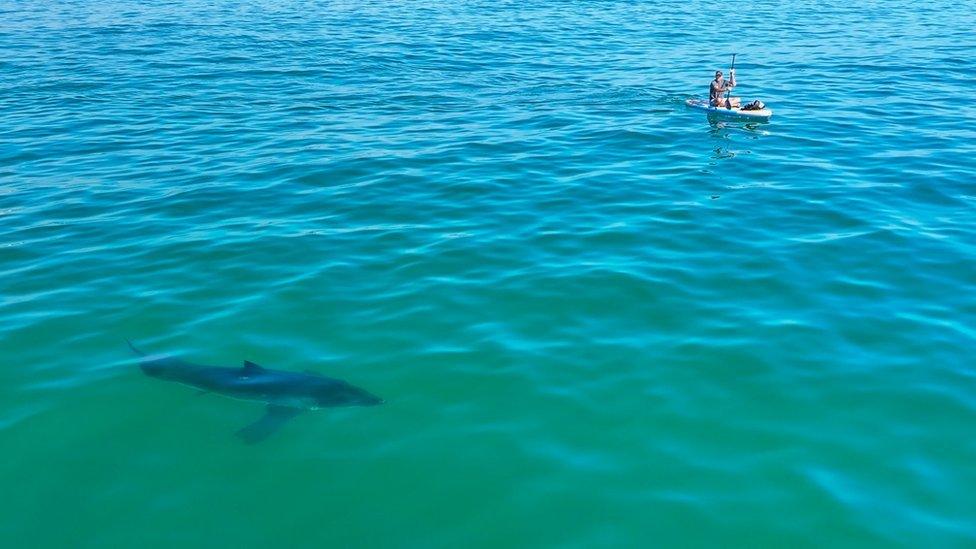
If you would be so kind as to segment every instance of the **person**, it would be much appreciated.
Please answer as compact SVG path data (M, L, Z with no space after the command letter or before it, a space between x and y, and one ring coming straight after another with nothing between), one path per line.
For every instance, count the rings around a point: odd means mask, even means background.
M719 107L731 108L740 106L740 98L736 97L724 97L725 93L733 89L736 85L735 74L734 69L730 69L730 79L727 83L723 78L723 74L720 70L715 72L715 78L710 84L710 106Z

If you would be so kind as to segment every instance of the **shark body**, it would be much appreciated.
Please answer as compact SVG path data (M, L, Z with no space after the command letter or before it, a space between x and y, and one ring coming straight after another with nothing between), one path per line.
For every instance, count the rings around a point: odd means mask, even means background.
M243 366L237 368L199 365L166 356L148 355L135 347L131 342L127 342L132 350L140 356L140 367L146 375L159 379L176 382L196 388L207 393L213 393L239 399L265 403L267 407L265 415L256 422L240 430L237 434L248 443L257 443L273 433L291 418L305 411L332 407L355 406L372 406L384 403L382 399L345 381L307 372L302 373L268 369L249 361L244 361Z

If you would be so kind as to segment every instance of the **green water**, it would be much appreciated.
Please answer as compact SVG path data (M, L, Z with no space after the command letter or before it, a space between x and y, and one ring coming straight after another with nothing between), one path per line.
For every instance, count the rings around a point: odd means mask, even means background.
M175 2L149 5L112 1L0 4L0 547L774 547L875 546L963 547L976 545L976 373L976 268L976 104L968 100L976 67L976 14L966 2L753 2L730 22L727 2L549 2ZM248 446L233 434L262 415L264 407L144 376L123 340L200 364L235 366L248 359L269 368L337 377L385 398L383 406L328 409L301 414L264 442ZM723 122L685 108L735 49L742 98L762 98L776 113L768 123Z

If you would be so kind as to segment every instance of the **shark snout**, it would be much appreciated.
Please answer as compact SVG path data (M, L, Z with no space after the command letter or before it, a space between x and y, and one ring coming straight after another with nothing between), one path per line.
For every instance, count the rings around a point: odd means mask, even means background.
M382 404L386 401L383 399L364 390L359 389L354 400L356 405L365 406L374 406Z

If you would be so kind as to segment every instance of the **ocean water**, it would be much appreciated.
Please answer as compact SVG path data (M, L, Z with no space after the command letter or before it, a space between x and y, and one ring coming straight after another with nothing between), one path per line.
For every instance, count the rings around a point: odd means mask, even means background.
M179 0L169 2L0 0L0 545L7 547L665 547L976 546L976 112L976 11L969 1L776 2L500 1L359 2ZM206 364L259 364L341 378L386 398L384 406L320 410L300 415L263 443L246 446L233 433L262 414L262 404L229 399L143 376L124 338L148 350ZM742 99L760 98L776 112L767 124L711 119L684 106L684 99L705 94L713 70L726 68L734 51Z

